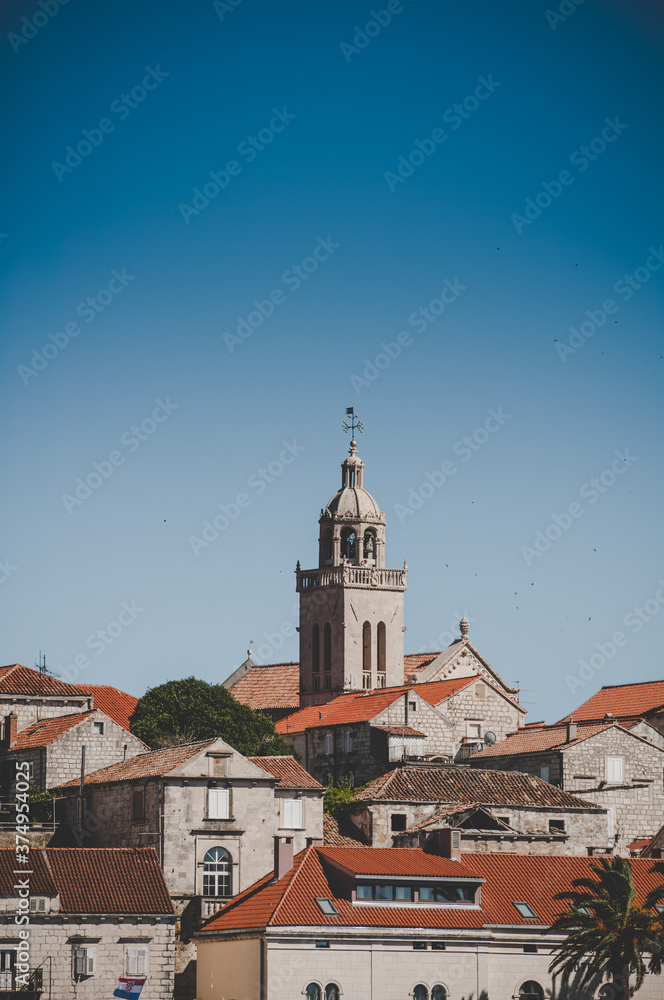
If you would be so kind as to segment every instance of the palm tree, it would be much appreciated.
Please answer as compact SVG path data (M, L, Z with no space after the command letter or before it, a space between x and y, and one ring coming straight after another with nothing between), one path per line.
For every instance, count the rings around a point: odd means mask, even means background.
M649 907L654 905L645 899L643 906L637 902L629 860L617 856L590 863L590 867L596 878L588 877L572 880L573 889L556 895L555 899L569 901L569 910L555 918L548 933L566 933L565 939L557 948L548 971L569 976L578 970L577 989L590 988L604 977L612 982L617 1000L628 1000L632 994L629 983L630 971L636 974L634 993L641 987L646 969L644 955L650 955L649 970L657 974L660 970L660 944L663 918Z

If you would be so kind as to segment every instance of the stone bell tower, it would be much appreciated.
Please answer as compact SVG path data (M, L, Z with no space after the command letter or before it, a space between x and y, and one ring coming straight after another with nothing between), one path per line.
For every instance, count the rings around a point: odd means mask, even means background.
M299 654L300 658L300 703L302 707L326 702L344 692L404 684L404 593L406 589L407 564L401 569L385 569L385 515L369 492L364 489L364 461L356 454L357 442L352 438L348 457L343 461L341 486L321 512L318 568L311 570L296 569L297 588L300 598ZM350 409L352 421L344 430L363 429Z

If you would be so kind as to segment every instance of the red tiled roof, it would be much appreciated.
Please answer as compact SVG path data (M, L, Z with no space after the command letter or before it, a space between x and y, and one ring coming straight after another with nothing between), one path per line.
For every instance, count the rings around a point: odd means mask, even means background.
M436 659L440 654L440 652L425 652L427 653L404 654L404 683L410 683L410 674L416 674L422 671Z
M113 687L106 685L84 685L79 689L94 696L94 706L123 728L130 732L130 719L140 699L132 695Z
M393 736L416 737L424 738L426 734L411 727L406 725L400 726L396 725L390 726L375 725L371 728L385 732L389 735Z
M249 757L247 759L268 773L281 779L277 787L295 789L323 789L323 785L315 779L291 756L271 756Z
M253 666L251 670L232 687L231 693L239 701L255 710L299 708L299 665L296 661L265 666Z
M395 927L413 930L454 928L473 929L493 925L548 926L557 914L565 910L565 903L555 900L553 896L570 886L573 879L592 876L593 858L537 855L465 854L463 864L408 848L309 848L296 856L293 868L278 882L272 882L270 874L239 895L203 926L201 937L215 932L271 926L332 927ZM454 877L483 879L481 907L432 907L416 904L399 907L354 904L340 892L329 861L362 875L398 875ZM648 891L660 883L661 875L651 873L652 860L635 858L631 863L638 898L642 900ZM337 917L324 915L316 903L316 898L329 898L339 913ZM515 901L528 903L537 916L534 920L522 917L514 905Z
M618 723L609 721L596 723L578 723L576 738L568 742L566 724L557 724L543 727L537 730L521 730L508 736L503 740L485 748L472 756L471 762L477 759L481 760L490 757L511 756L521 754L539 752L559 748L566 748L614 727L621 729L626 732ZM644 744L649 742L643 739Z
M18 732L17 739L11 747L11 752L23 751L30 748L47 746L68 730L78 725L96 713L92 712L79 713L53 718L42 719L35 722Z
M647 846L650 842L651 838L646 837L635 841L625 846L629 850L640 850Z
M59 891L62 912L81 914L97 913L114 914L170 914L174 912L154 848L87 848L46 848L45 853Z
M80 687L63 682L48 674L42 674L37 670L16 664L0 667L0 694L18 694L71 697L82 697L84 693Z
M44 858L42 851L31 849L29 857L30 864L25 866L33 873L29 876L31 894L35 896L55 897L58 891ZM18 878L14 870L23 867L16 862L16 849L2 848L0 852L0 897L9 897L16 896L15 885Z
M344 816L336 817L328 813L324 813L323 820L323 837L325 846L346 847L366 847L370 846L363 838L361 831Z
M395 769L376 779L355 795L358 801L430 802L499 805L519 805L564 808L601 808L595 804L586 801L543 781L538 777L527 773L462 767L425 767L403 766Z
M641 683L605 686L571 714L576 721L604 719L606 713L612 713L615 718L622 720L628 717L640 717L654 712L660 715L664 710L664 681L650 681ZM567 716L561 722L571 718Z
M210 740L152 751L106 767L86 775L85 785L113 783L132 780L138 778L164 776L216 741ZM79 778L62 784L60 789L79 785Z

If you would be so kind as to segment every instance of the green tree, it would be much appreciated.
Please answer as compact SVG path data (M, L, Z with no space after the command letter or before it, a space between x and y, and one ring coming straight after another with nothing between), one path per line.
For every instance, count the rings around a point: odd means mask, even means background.
M274 756L292 752L276 733L273 722L266 716L238 702L224 686L211 684L193 677L184 679L168 682L148 690L138 704L130 720L131 731L153 749L220 737L245 756Z
M555 899L568 901L569 910L556 917L548 933L567 934L564 940L556 949L548 971L569 977L578 970L576 986L579 991L589 987L603 978L612 983L616 1000L627 1000L632 995L629 984L630 969L637 976L633 993L641 987L646 969L645 956L650 956L650 971L659 972L659 937L661 933L661 917L649 907L647 899L642 906L637 900L629 860L620 857L604 858L589 865L596 878L588 877L572 880L573 889L556 895Z

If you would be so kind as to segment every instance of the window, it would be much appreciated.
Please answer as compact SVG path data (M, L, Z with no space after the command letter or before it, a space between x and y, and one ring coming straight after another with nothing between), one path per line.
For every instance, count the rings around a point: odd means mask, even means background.
M333 752L333 746L334 742L332 733L326 733L324 740L324 751L326 755L331 755Z
M417 703L414 701L410 701L409 704L409 711L412 712L416 712L417 708Z
M148 950L146 946L131 945L126 947L125 958L125 974L130 977L137 976L147 976L147 964Z
M565 833L565 822L562 820L549 820L549 833Z
M356 539L355 531L351 528L343 528L341 534L341 555L347 560L354 563L355 559Z
M314 674L313 679L313 690L319 690L320 688L320 676L316 674Z
M394 831L404 831L407 827L407 815L400 813L393 813L390 818L391 830Z
M329 623L325 623L323 630L323 667L325 671L331 671L331 626Z
M362 677L363 689L366 690L370 690L372 686L371 681L371 671L363 671Z
M16 953L15 949L0 950L0 990L4 990L11 991L15 984L14 980Z
M412 889L410 886L400 885L396 885L395 888L395 900L405 900L412 901Z
M363 624L363 670L366 672L370 672L372 667L371 656L371 625L369 621L365 621Z
M412 944L413 950L427 950L427 943L424 941L414 941Z
M379 673L386 673L386 628L385 623L381 621L378 623L377 630L377 669Z
M514 902L513 904L521 916L526 919L538 919L537 915L533 909L525 902Z
M315 947L322 949L330 949L330 944L329 940L315 940Z
M431 994L431 1000L447 1000L448 995L445 987L441 984L437 984L432 987ZM433 948L437 943L432 944Z
M312 671L317 673L320 669L320 629L318 624L314 624L312 631Z
M316 898L316 903L323 914L327 916L339 916L339 913L334 904L329 898Z
M523 944L523 953L537 953L537 944Z
M475 887L468 885L460 885L448 884L450 885L432 886L422 886L419 890L419 899L423 902L473 902L475 897Z
M445 950L445 942L439 941L433 941L431 945L432 950Z
M95 721L93 724L93 729L96 735L97 734L103 735L104 731L104 723Z
M412 997L413 995L413 1000L428 1000L428 990L426 986L422 984L419 984L414 987ZM423 945L424 949L426 949L426 943L417 942L413 944L414 949L419 945Z
M203 874L203 895L211 897L226 897L232 895L232 860L228 851L221 847L214 847L207 851L204 857Z
M73 950L73 978L77 980L89 977L95 974L95 948L89 947L75 946Z
M306 996L307 1000L321 1000L321 991L320 986L316 983L309 983L306 988Z
M360 885L362 884L356 886L356 899L373 899L373 887L370 885Z
M618 783L623 781L623 757L617 757L607 756L605 764L605 778L607 782Z
M548 765L542 765L539 769L539 775L542 780L548 783L550 776L550 769Z
M29 902L29 908L31 913L46 913L46 897L31 896Z
M132 794L132 820L145 820L145 786L134 786Z
M375 900L392 900L394 897L394 887L391 885L377 884L375 887Z
M207 819L226 819L230 818L230 790L226 788L208 788Z
M363 559L370 565L374 565L376 552L376 546L375 533L370 529L366 529L364 535Z
M324 673L324 688L326 689L330 689L331 687L331 675L330 673L326 673L325 675Z
M287 828L303 828L303 803L302 799L283 799L283 826Z
M353 735L351 731L346 731L344 734L344 752L348 753L352 752L353 748Z
M329 983L325 988L325 1000L339 1000L339 989L337 985L333 983Z
M540 984L534 981L526 981L519 989L519 996L520 1000L544 1000L544 991Z
M474 739L480 739L481 723L467 723L467 734L469 738Z

